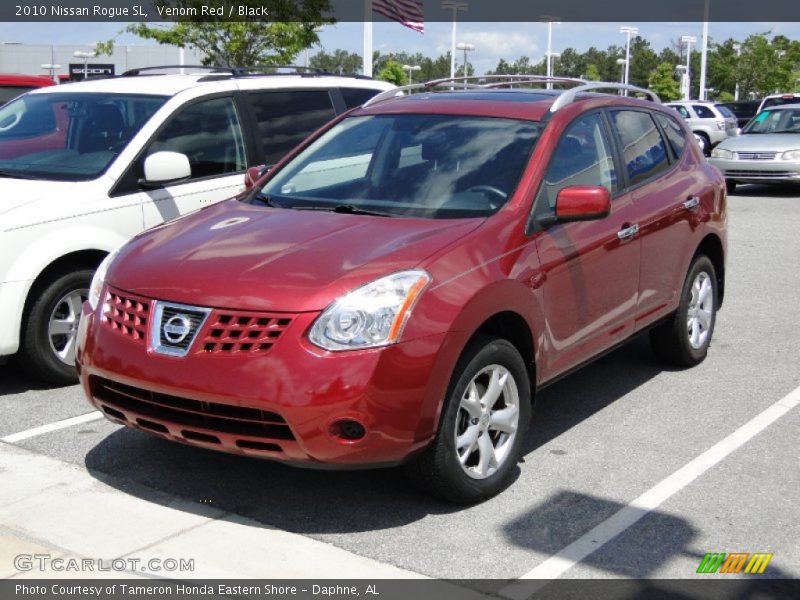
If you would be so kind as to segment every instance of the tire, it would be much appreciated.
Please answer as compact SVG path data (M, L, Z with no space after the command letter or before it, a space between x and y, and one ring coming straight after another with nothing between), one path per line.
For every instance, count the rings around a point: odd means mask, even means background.
M78 380L74 364L74 348L77 341L77 327L83 301L88 297L88 291L93 274L92 270L83 268L76 270L66 268L55 272L30 292L32 300L23 322L20 349L17 359L22 368L38 379L57 385L73 384ZM51 321L56 332L50 335Z
M437 434L426 450L405 465L407 475L420 488L450 502L461 504L471 504L494 496L505 488L518 461L531 413L531 396L529 379L525 363L516 348L506 340L495 337L482 337L469 346L455 368L445 400ZM490 403L489 391L494 375L506 382L495 397L494 411L487 411L481 401ZM465 444L460 453L457 447L457 436ZM488 459L495 456L495 465ZM502 430L493 427L502 424ZM513 409L516 404L516 418Z
M726 186L726 190L728 194L732 194L736 191L737 184L734 180L726 179L725 182Z
M711 152L711 143L709 137L705 133L701 132L693 132L703 153L706 157L710 156Z
M670 319L650 330L651 345L656 355L667 362L682 367L691 367L703 361L706 357L713 333L718 305L718 284L713 264L707 256L699 255L692 262L682 289L679 307Z

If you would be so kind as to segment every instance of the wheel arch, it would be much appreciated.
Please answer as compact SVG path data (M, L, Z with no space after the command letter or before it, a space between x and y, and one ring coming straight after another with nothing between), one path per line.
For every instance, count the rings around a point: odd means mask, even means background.
M693 259L700 255L706 255L711 261L714 266L717 280L718 296L717 309L721 308L723 302L725 287L725 255L723 245L721 240L715 233L709 233L703 238L693 256Z

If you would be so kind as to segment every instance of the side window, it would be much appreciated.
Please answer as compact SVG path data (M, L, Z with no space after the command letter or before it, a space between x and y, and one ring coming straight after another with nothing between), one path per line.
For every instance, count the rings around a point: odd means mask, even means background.
M623 161L625 165L630 185L635 185L669 168L669 164L665 144L650 114L642 111L619 110L612 112L612 118L622 144Z
M697 114L698 118L705 119L710 119L717 118L713 111L709 108L705 106L701 105L692 105L693 110Z
M249 96L258 125L258 134L264 146L266 164L270 165L276 163L288 152L314 131L333 118L335 114L328 90L310 90L303 91L261 92L249 94Z
M684 119L688 119L691 118L691 117L688 111L684 106L678 105L677 106L671 105L671 107L677 111Z
M382 90L363 88L341 88L340 91L343 97L345 103L348 109L364 104L368 100L378 94Z
M599 112L580 117L569 126L562 136L550 161L536 200L536 213L541 216L552 214L558 192L563 188L575 185L604 186L612 192L617 189L617 180L611 151L605 135L602 120Z
M240 172L246 168L246 157L242 133L236 110L232 98L226 97L202 101L183 108L173 115L148 149L148 155L160 151L171 151L185 154L189 159L193 178L200 178Z
M686 144L686 139L684 130L674 119L663 114L655 113L656 119L664 131L675 156L679 159L682 155Z

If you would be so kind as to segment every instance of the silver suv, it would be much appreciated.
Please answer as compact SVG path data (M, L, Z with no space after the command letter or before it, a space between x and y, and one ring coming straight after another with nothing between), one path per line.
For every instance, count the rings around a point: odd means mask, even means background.
M712 148L729 137L737 136L738 132L736 117L727 107L709 102L691 101L664 103L676 110L687 122L705 155L710 155Z

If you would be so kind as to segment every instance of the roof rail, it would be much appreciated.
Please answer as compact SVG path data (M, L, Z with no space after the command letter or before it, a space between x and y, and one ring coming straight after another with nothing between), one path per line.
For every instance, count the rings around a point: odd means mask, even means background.
M169 69L197 69L220 73L228 73L233 74L235 69L231 67L200 65L191 65L186 64L182 65L164 65L143 67L127 70L119 76L124 77L138 76L142 74L142 72Z
M336 76L363 79L373 79L362 75L350 75L346 74L338 75L323 69L298 65L272 65L238 66L233 67L208 65L158 65L127 70L120 76L127 77L145 75L152 71L186 69L208 71L213 74L225 74L231 77L240 77L274 75Z
M434 80L427 82L410 84L398 87L382 92L371 98L361 106L366 107L388 100L396 98L398 96L403 95L408 91L424 89L425 90L432 90L437 87L447 84L451 84L455 81L451 79L444 79L440 80ZM464 85L471 89L481 89L482 86L465 82ZM461 85L458 89L464 89Z
M590 82L583 85L568 89L558 96L548 111L554 113L577 99L578 94L589 91L607 89L611 89L631 91L646 94L651 101L661 104L661 100L656 93L648 89L626 84L607 82Z
M483 84L482 87L488 89L493 89L510 85L520 85L534 83L559 83L576 84L580 85L588 83L585 79L564 77L529 75L523 75L521 76L502 76L505 78L514 77L509 80Z

